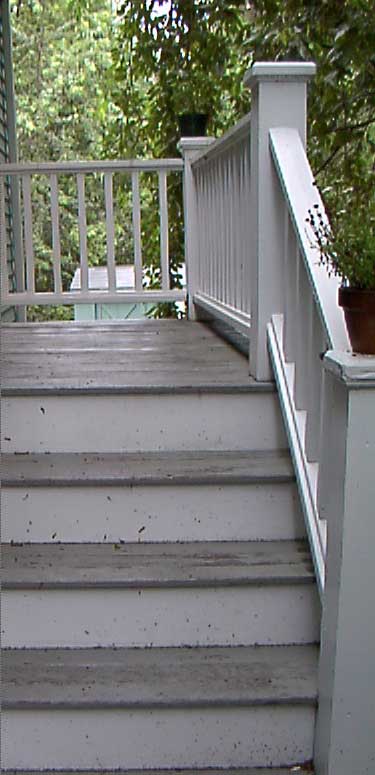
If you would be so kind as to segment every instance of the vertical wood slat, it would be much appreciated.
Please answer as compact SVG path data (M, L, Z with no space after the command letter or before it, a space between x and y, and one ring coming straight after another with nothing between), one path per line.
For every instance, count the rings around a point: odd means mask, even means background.
M22 187L24 211L24 235L25 245L26 267L26 274L27 290L30 292L35 292L35 282L34 259L33 237L32 218L31 187L31 175L22 175Z
M6 217L5 210L6 206L5 199L5 182L3 176L0 176L0 248L1 270L1 289L3 294L9 294L9 281L7 257L7 238Z
M236 308L236 285L239 268L240 253L238 243L238 221L239 197L239 191L238 187L239 179L239 169L238 165L239 155L239 148L237 147L232 158L231 175L231 187L232 191L231 202L231 248L233 253L232 266L230 273L231 280L230 289L230 296L229 300L232 307Z
M133 170L132 175L132 218L134 242L134 260L135 282L135 287L137 291L142 291L142 279L143 275L142 268L142 257L141 234L141 215L140 202L139 179L139 173Z
M108 290L113 293L116 289L115 249L115 236L114 225L113 202L113 173L107 172L104 176L105 206L106 216L106 230L107 252Z
M223 175L222 158L220 157L218 161L217 170L217 183L216 187L217 195L217 208L216 219L217 227L215 236L216 242L216 248L218 255L218 262L217 279L215 293L215 298L221 300L222 298L223 276L223 257L224 253L223 246L223 199ZM220 238L218 238L218 232L220 232Z
M309 335L310 323L314 301L312 296L305 266L304 265L300 254L298 258L299 268L298 276L297 323L297 346L295 359L296 363L296 372L295 401L297 409L306 409L308 404L309 376L309 370L311 355L310 348Z
M308 390L308 396L307 417L305 446L307 459L311 462L315 462L319 460L320 446L320 438L322 422L322 413L323 367L320 355L325 349L325 338L320 318L317 311L316 305L314 303L311 318L311 366Z
M209 164L207 168L206 180L207 192L206 197L208 216L208 244L209 248L208 253L208 294L213 296L214 292L214 231L212 227L214 216L215 218L214 205L213 169L212 164Z
M225 263L224 286L224 292L223 297L227 304L231 305L231 289L232 277L234 269L234 261L232 219L231 216L233 199L232 176L231 178L232 155L227 155L224 171L224 179L225 183L224 194L225 216L226 227L225 236Z
M207 291L206 285L208 272L207 255L207 231L206 208L206 199L204 181L201 171L199 169L195 179L196 185L197 207L196 206L197 216L197 274L198 286L203 292ZM206 222L206 228L203 227Z
M222 269L223 259L222 218L222 169L221 158L219 158L216 168L216 178L215 187L216 201L217 203L215 217L217 225L215 231L215 251L218 257L217 269L214 275L216 282L214 286L215 299L221 299L220 295L222 282L223 267ZM218 226L220 223L220 233Z
M239 238L239 269L237 283L237 302L239 309L246 310L246 300L250 292L250 288L245 288L245 280L246 276L245 272L244 259L247 247L245 233L246 235L245 225L249 215L246 211L247 199L246 195L247 191L246 186L246 156L240 158L239 171L239 219L238 224Z
M84 174L77 174L77 181L78 203L79 232L80 252L80 286L82 292L87 292L88 288L88 269L87 246L87 229L86 214L85 191L85 179Z
M62 289L61 268L61 248L60 239L59 216L58 189L58 183L57 174L51 174L50 179L51 205L52 233L53 267L54 281L54 289L56 293L61 293Z
M246 302L245 311L249 314L251 314L251 298L252 294L251 289L251 285L253 281L253 271L249 253L249 247L251 240L250 212L251 192L251 180L250 157L250 143L246 141L245 159L245 163L244 167L245 171L245 185L246 195L245 199L246 207L245 225L246 241L246 251L244 255L244 269L245 279L244 286L246 290Z
M296 238L291 223L286 204L285 207L285 240L284 244L285 256L285 269L284 273L285 283L284 289L285 307L284 353L286 362L294 362L296 357L295 350L297 326L297 286L299 266L299 253Z
M169 245L168 222L167 186L167 175L166 171L161 171L158 173L159 189L160 225L160 263L162 287L163 290L167 290L170 288L169 267Z
M239 179L239 154L238 149L233 160L232 178L233 184L232 226L233 230L232 238L233 254L232 284L231 285L231 303L234 308L236 308L238 304L238 294L237 290L238 286L238 276L240 269L240 259L239 236L239 206L240 202Z

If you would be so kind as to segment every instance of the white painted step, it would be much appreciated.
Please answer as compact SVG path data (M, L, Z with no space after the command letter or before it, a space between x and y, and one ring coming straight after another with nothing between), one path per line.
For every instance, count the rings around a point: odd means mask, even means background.
M309 643L319 640L319 603L307 542L204 542L185 544L145 544L41 545L3 545L2 646L25 647L52 647L119 646L136 647L188 645L192 646Z
M202 388L180 391L173 387L168 391L134 391L92 394L73 391L64 392L52 390L42 394L21 392L11 395L5 390L2 402L2 452L87 452L191 450L237 450L250 447L265 450L286 448L287 444L276 393L254 386L242 389L232 387L210 390Z
M290 458L286 451L246 450L237 451L169 452L125 454L54 454L2 455L2 535L4 541L66 542L137 541L256 540L277 540L302 538L305 531Z
M304 647L293 646L281 648L181 649L112 649L3 651L3 738L6 742L3 758L3 768L62 769L140 768L271 767L291 766L311 759L317 690L316 679L317 649L312 646Z

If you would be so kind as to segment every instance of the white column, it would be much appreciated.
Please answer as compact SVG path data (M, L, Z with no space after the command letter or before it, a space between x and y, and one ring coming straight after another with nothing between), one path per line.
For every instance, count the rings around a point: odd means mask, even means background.
M197 263L199 259L199 236L197 232L198 227L197 222L197 209L196 193L192 168L192 163L196 157L214 142L214 138L206 137L186 137L179 140L178 149L182 155L184 163L184 176L183 180L184 198L184 223L185 245L185 258L187 282L188 308L188 317L192 320L196 319L196 312L194 304L194 295L197 290Z
M375 772L375 358L330 351L324 358L325 374L324 448L320 470L322 481L319 500L321 516L327 519L326 585L324 594L319 683L319 704L314 761L317 775L368 775Z
M251 240L249 248L251 267L250 275L251 293L250 373L258 380L269 380L272 375L267 349L266 328L273 314L282 314L284 292L283 285L283 209L281 202L280 186L274 169L269 147L269 130L278 126L298 129L304 145L306 141L306 84L316 72L315 63L280 63L258 62L245 74L245 84L251 88L252 94L251 125Z

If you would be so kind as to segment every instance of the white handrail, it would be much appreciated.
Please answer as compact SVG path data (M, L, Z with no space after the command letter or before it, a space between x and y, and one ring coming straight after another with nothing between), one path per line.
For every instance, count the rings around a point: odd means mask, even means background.
M0 175L4 176L8 175L37 174L68 174L91 173L131 171L146 172L150 172L167 169L170 172L183 170L183 163L181 159L177 158L167 158L165 159L150 159L148 160L138 159L91 161L45 162L33 162L0 164Z
M227 151L243 139L247 139L249 136L251 125L251 115L249 112L241 119L222 136L213 142L210 146L199 153L192 164L193 168L196 169L214 158Z
M319 467L324 443L323 410L324 383L322 357L327 349L334 348L344 350L350 348L342 312L337 303L338 278L329 275L321 263L308 220L310 210L317 207L322 218L328 220L298 131L292 128L271 128L269 134L270 147L282 193L279 207L283 209L278 238L283 266L284 289L281 295L283 302L280 314L274 314L268 326L268 343L295 466L302 503L320 591L324 590L326 546L326 522L319 517L318 495L319 485Z
M308 212L316 206L324 219L327 220L323 203L317 187L298 131L290 128L276 128L270 130L270 146L295 232L311 285L313 294L328 341L330 349L344 350L350 347L342 310L338 306L336 302L340 280L333 276L329 276L326 269L319 261L319 253L314 245L314 237L307 222Z

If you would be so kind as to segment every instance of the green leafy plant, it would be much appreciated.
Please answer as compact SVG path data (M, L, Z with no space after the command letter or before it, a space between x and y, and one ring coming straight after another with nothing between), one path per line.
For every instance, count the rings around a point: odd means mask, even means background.
M344 189L341 193L342 208L333 211L329 210L329 221L320 210L318 204L308 211L307 221L311 228L314 238L314 245L319 251L321 263L326 267L329 273L341 277L344 285L359 289L375 289L375 197L373 192L367 190L366 185L363 190ZM336 201L339 196L336 189L335 195Z

